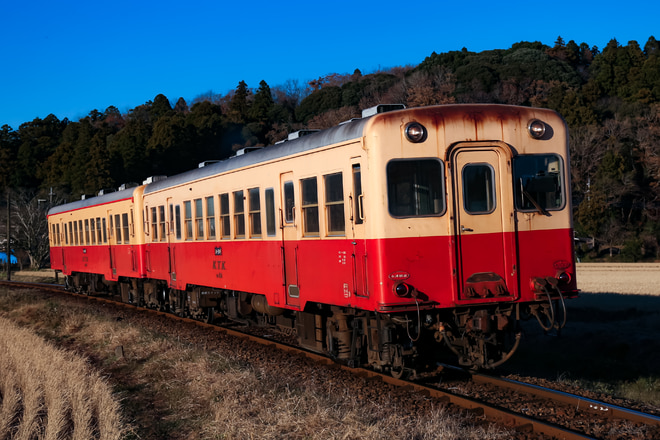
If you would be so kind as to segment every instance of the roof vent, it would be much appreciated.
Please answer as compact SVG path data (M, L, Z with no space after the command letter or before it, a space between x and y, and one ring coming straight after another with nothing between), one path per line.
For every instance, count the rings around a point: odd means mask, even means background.
M118 191L123 191L130 188L137 187L138 185L138 183L134 182L128 182L130 183L125 183L119 186Z
M101 196L115 192L115 189L111 188L106 188L99 190L97 195L100 196Z
M151 176L144 180L143 183L144 185L149 184L150 184L163 180L167 179L167 176L161 175L157 175L155 176Z
M318 129L302 129L304 130L299 130L295 132L291 133L288 134L287 140L292 140L312 134L321 131Z
M362 118L369 117L379 113L383 113L398 110L402 110L406 108L406 106L402 104L380 104L373 107L362 110Z
M214 164L220 162L219 160L210 160L201 162L198 164L198 168L203 168L206 166Z
M250 152L262 149L264 147L246 147L236 151L236 156L240 156Z

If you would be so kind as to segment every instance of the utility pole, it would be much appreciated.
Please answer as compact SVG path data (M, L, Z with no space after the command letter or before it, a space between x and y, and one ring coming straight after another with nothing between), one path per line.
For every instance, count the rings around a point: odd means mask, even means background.
M7 267L7 281L11 281L11 250L10 239L11 235L10 230L11 225L10 218L11 213L10 208L10 191L7 187L7 231L6 235L7 235L6 245Z

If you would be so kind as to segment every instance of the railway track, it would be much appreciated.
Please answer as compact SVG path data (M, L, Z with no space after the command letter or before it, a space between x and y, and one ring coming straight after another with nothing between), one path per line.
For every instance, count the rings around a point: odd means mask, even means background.
M247 333L231 328L213 325L159 311L141 308L104 297L89 296L66 291L60 286L44 284L2 281L0 285L33 288L72 295L93 301L109 303L130 309L134 309L211 329L239 338L245 339L286 352L299 353L321 364L334 365L355 375L387 383L402 390L420 393L447 405L454 405L490 422L500 424L515 430L524 438L590 439L595 438L660 438L660 417L536 385L470 372L445 365L440 376L417 381L402 380L370 370L336 364L327 358L272 339ZM619 429L635 433L630 436L611 435Z

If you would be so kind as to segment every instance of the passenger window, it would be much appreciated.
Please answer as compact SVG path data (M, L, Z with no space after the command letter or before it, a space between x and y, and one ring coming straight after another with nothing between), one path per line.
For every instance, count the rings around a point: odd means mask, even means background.
M436 159L420 159L416 160L401 160L391 161L387 166L388 208L391 215L397 217L430 216L441 215L445 210L444 176L442 162Z
M84 223L85 227L85 245L89 245L90 243L90 237L89 230L90 226L89 223L89 219L85 219Z
M163 205L159 206L159 234L161 242L166 240L166 226L165 207L166 206Z
M490 164L468 164L462 169L463 189L463 196L464 208L467 213L476 215L481 214L487 214L494 211L496 204L495 182L494 177L494 171Z
M272 236L276 235L275 207L274 194L274 188L269 188L265 190L265 201L266 217L267 235Z
M184 201L184 216L185 238L187 240L192 240L193 236L192 213L192 208L191 201Z
M514 157L513 164L516 208L522 211L531 211L558 210L563 208L565 199L562 184L562 172L563 168L561 158L553 154L545 155L525 155Z
M122 214L122 221L123 229L124 243L127 244L129 243L129 224L128 215L129 214L126 213Z
M74 244L77 245L78 245L78 225L77 221L74 221L73 224L73 230Z
M96 229L95 220L93 217L90 221L90 235L91 241L89 242L93 245L96 244Z
M116 214L114 217L115 226L115 230L116 240L118 244L122 244L121 230L120 215Z
M157 217L157 214L156 207L152 207L151 210L151 222L152 238L152 242L154 242L158 241Z
M101 228L101 221L100 217L97 217L96 220L96 228L97 242L98 244L102 244L104 240L103 240Z
M182 237L181 232L181 214L180 205L176 205L175 208L175 225L176 237L179 241Z
M229 201L229 197L228 193L224 193L219 195L220 203L221 237L222 238L230 238L230 218Z
M302 199L302 204L301 204L304 228L304 234L310 236L315 236L319 234L319 217L318 200L317 177L301 179Z
M196 238L198 240L204 240L204 227L203 212L202 199L194 199L195 211Z
M295 206L294 195L294 187L293 182L289 181L284 183L283 192L284 190L284 219L286 223L294 223L294 210Z
M84 239L83 222L84 221L80 220L78 221L79 231L79 241L80 245L85 245Z
M250 237L261 237L261 222L260 203L260 199L259 188L253 188L248 190L249 200L249 207L250 229Z
M102 219L103 225L103 242L104 244L107 243L107 232L106 226L107 226L105 217Z
M353 183L354 197L355 199L353 203L354 207L354 213L352 213L355 224L362 224L364 220L363 203L363 198L361 180L361 169L360 164L355 164L352 166L353 174Z
M343 188L343 181L341 172L324 176L325 196L325 203L327 230L328 235L344 235L345 231L344 201Z
M215 221L214 198L212 197L206 197L206 226L208 233L208 239L215 239L216 233Z
M234 197L234 218L235 238L245 238L245 223L244 206L244 202L243 191L241 190L233 193Z
M65 244L67 245L71 244L69 242L69 236L67 224L66 223L62 226L64 226Z

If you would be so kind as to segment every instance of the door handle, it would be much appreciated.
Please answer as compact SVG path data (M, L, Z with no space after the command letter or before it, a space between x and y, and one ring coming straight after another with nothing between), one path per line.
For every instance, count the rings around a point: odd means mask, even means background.
M473 229L464 227L465 226L461 225L461 231L464 232L473 232Z

